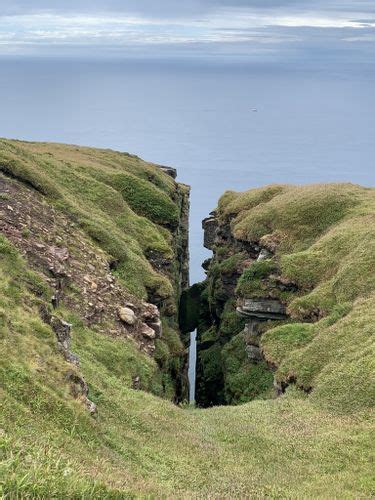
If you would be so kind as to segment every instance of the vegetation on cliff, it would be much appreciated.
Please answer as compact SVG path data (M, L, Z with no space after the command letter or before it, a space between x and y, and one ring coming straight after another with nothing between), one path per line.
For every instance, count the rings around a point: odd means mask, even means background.
M252 263L239 278L237 293L241 297L267 296L279 299L286 304L292 323L270 329L262 338L261 344L266 360L277 367L276 380L284 385L291 381L307 391L314 389L311 397L323 405L332 405L334 400L337 410L353 410L354 400L362 410L373 405L370 380L374 381L374 357L372 333L374 328L375 256L375 194L373 189L347 184L305 186L270 186L240 194L228 193L220 200L218 214L222 221L229 221L233 236L241 241L257 243L272 254L273 258ZM294 284L296 288L291 292L281 292L274 284L275 280Z
M149 257L159 260L168 259L176 266L175 254L170 230L176 229L179 223L181 198L177 189L185 196L189 189L181 184L177 186L172 178L154 166L126 153L57 144L13 141L2 139L0 143L0 170L9 176L14 177L31 186L46 197L48 201L59 209L68 213L78 225L116 261L116 275L122 280L129 291L142 298L146 298L151 295L161 301L171 299L175 293L171 279L159 272L151 265ZM169 303L173 308L173 300Z
M214 263L210 286L198 285L184 298L187 330L200 320L205 345L218 351L212 376L217 368L224 365L225 397L240 403L257 397L260 385L263 398L269 398L273 375L265 362L247 365L242 336L245 320L236 315L233 293L243 272L246 286L255 278L264 289L283 271L287 285L294 275L296 291L286 295L292 318L288 323L267 325L261 339L266 357L278 367L277 379L290 384L279 398L252 401L246 404L205 409L183 408L170 402L176 392L174 375L182 369L184 349L176 330L176 300L183 263L167 264L179 254L182 193L172 179L155 167L128 155L84 148L3 141L0 146L0 169L7 175L0 178L0 342L0 454L0 492L6 498L40 498L227 497L348 498L369 497L374 493L371 462L373 427L370 418L372 338L375 325L371 268L362 278L357 270L369 270L373 252L373 191L356 187L358 204L346 206L344 216L312 238L313 229L305 229L311 240L303 245L291 237L287 251L274 248L272 262L252 269L244 246L216 250L222 259ZM162 309L163 335L146 341L138 324L124 326L116 315L116 303L130 305L138 316L150 310L145 300L154 299ZM63 326L72 324L71 351L80 357L80 364L72 363L57 341L53 322L45 320L45 311ZM258 190L263 205L287 187ZM138 178L130 188L112 179L123 171ZM137 205L138 195L151 191L157 202L149 206ZM226 215L227 205L220 210L220 216L230 218L235 232L245 200L235 215ZM315 270L326 251L330 259L324 277ZM302 252L308 252L311 265L302 269L297 264ZM242 196L232 193L223 198L233 203ZM59 302L56 296L56 282L64 287ZM332 257L324 242L338 245ZM348 279L353 280L353 288L343 292ZM97 408L90 414L87 397ZM170 205L177 206L177 220ZM219 323L211 324L212 312ZM359 251L363 242L369 252ZM309 272L317 278L310 284ZM196 297L204 297L197 308ZM329 240L330 231L339 236Z
M226 192L220 200L215 216L216 224L211 217L207 230L212 232L209 238L214 254L208 269L206 282L201 285L200 316L195 314L195 324L198 328L198 402L203 405L242 402L257 398L269 397L272 387L271 369L276 369L275 381L282 388L293 382L306 391L314 389L312 399L319 393L321 405L325 396L328 405L336 394L341 394L335 404L346 411L345 394L350 393L364 408L372 405L368 382L374 372L371 334L374 323L371 313L375 289L375 200L374 189L347 184L304 186L271 185L242 193ZM278 301L285 305L289 318L281 322L271 318L258 326L257 334L234 326L228 331L226 326L236 307L234 296L240 301ZM357 316L363 318L363 326L354 329ZM264 362L260 362L259 348L263 355ZM207 345L207 331L212 341ZM253 363L249 357L257 357ZM339 369L341 376L335 377Z
M98 405L98 413L93 418L78 401L72 397L65 373L72 368L57 352L53 332L39 319L38 306L48 293L39 277L29 271L15 249L2 238L0 263L1 275L1 370L1 451L2 455L1 486L5 498L87 497L106 498L122 498L140 496L237 497L241 496L322 497L365 497L371 495L371 446L372 426L363 412L343 417L336 414L334 404L331 410L319 408L311 398L291 389L278 400L254 401L245 405L204 410L182 409L165 400L144 392L131 389L128 385L134 370L140 370L150 387L155 383L155 365L146 355L141 356L128 344L106 338L79 324L73 336L73 348L81 357L81 369L90 386L90 396Z

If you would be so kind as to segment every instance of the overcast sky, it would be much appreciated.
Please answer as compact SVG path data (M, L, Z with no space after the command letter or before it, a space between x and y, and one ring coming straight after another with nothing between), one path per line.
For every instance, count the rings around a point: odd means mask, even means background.
M176 57L186 56L235 57L265 59L302 58L351 60L371 63L375 55L375 0L131 0L0 0L0 55L23 55L85 57L171 56Z

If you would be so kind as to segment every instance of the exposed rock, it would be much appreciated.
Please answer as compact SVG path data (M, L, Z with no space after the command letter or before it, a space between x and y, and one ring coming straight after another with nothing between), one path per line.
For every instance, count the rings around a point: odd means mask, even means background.
M254 318L245 325L243 333L244 333L245 340L246 344L259 346L260 342L261 332L259 328L259 324L261 320Z
M135 314L133 310L128 307L120 307L118 310L118 314L121 321L129 325L133 325L136 323L137 319Z
M45 194L24 184L21 179L13 179L0 175L0 191L7 191L7 196L0 199L0 230L18 249L26 259L29 267L39 273L51 290L51 302L54 309L62 305L65 310L71 311L84 322L85 326L92 327L102 334L124 339L132 338L140 349L150 355L154 350L154 338L162 336L162 327L158 308L152 304L145 304L130 293L117 277L109 273L118 267L119 261L100 249L82 229L72 215L56 208L52 203L46 203ZM171 252L169 258L155 251L148 255L150 264L170 281L176 293L168 297L150 287L148 301L161 306L164 317L171 316L177 324L176 312L178 305L176 299L189 284L188 241L189 193L188 186L171 182L171 197L180 211L179 218L169 229L170 233ZM52 318L52 308L45 321L56 330L58 348L68 362L78 365L80 360L70 349L69 325ZM162 170L172 178L176 178L176 169L162 166ZM185 377L185 374L173 373L174 378ZM132 311L122 311L120 322L119 308L126 308ZM41 288L34 293L44 294L45 289ZM154 179L155 172L150 171L151 183ZM181 399L187 394L186 381L185 386ZM184 352L180 357L186 362L187 357ZM7 209L8 199L12 201L11 208ZM142 323L148 326L141 328Z
M211 216L203 220L202 225L202 227L204 231L204 244L205 248L212 250L214 245L215 240L218 227L218 222L215 216Z
M136 310L136 306L132 303L130 302L126 302L125 305L125 307L132 309L134 311Z
M177 171L176 169L171 167L158 165L158 168L165 173L174 179L178 178L177 177Z
M28 188L20 183L12 181L0 175L0 191L6 190L14 203L14 210L5 215L6 203L0 196L0 230L20 251L26 258L29 266L42 275L52 290L51 304L55 309L62 305L84 320L86 326L95 326L101 333L124 338L128 333L127 324L119 320L119 307L129 307L140 317L144 309L149 309L128 292L114 276L110 274L110 268L115 268L118 263L116 260L109 260L107 255L91 242L65 215L43 200L42 196L34 190ZM151 313L146 320L136 321L132 326L131 335L141 350L148 353L151 340L147 341L137 328L141 322L151 323L159 320L158 314ZM77 358L67 351L63 354L69 362L77 363ZM171 315L175 314L170 304L163 304L164 310L169 310ZM50 325L51 313L46 321ZM152 311L157 311L156 306L152 306Z
M64 351L69 351L71 346L71 336L70 334L72 325L59 318L55 316L51 316L50 324L52 328L56 335L59 348Z
M86 397L86 402L85 400L86 407L89 412L91 415L95 415L97 412L97 407L95 403Z
M63 262L69 259L69 249L64 247L62 248L54 246L50 246L48 250L49 253L53 258Z
M41 319L47 324L50 325L56 336L58 349L64 355L65 360L79 367L79 357L74 353L70 351L71 343L71 329L72 325L61 319L55 316L51 315L46 306L42 305L39 310ZM82 376L73 369L66 372L66 380L70 382L71 392L74 398L82 400L87 409L93 416L97 411L97 406L88 397L89 390L88 385Z
M80 399L85 405L90 414L94 415L97 411L97 407L95 403L91 401L88 397L89 391L88 385L82 376L72 370L69 370L66 375L66 380L70 382L72 396L76 399Z
M264 277L254 276L254 285L259 286L259 297L254 286L249 288L249 294L237 302L237 312L240 318L235 318L233 311L235 300L239 296L243 297L242 290L237 287L241 275L256 262L272 258L278 245L284 236L280 233L273 238L246 241L240 239L233 234L233 213L226 214L218 209L218 213L214 212L202 222L204 232L204 246L214 252L212 258L204 262L203 267L206 271L207 278L202 284L202 291L196 301L188 303L189 294L182 295L181 308L184 325L197 327L197 375L196 400L198 405L205 406L225 404L231 401L236 401L238 387L234 390L229 377L226 378L225 355L223 347L233 336L237 335L237 353L233 351L231 355L238 356L238 363L262 364L255 369L262 373L269 369L271 373L274 368L266 364L262 351L261 342L262 333L268 329L267 321L287 319L286 308L278 298L284 292L293 292L296 288L295 284L283 282L276 274L278 268L275 264L275 274L270 273ZM253 387L255 395L265 390L263 385L254 380ZM190 314L195 302L199 303L198 314ZM215 363L217 351L221 352L222 361ZM191 315L195 321L186 321ZM247 323L241 333L244 323L243 317ZM242 359L245 351L247 360ZM250 279L251 273L244 279ZM244 392L249 389L243 386ZM271 381L269 376L267 384Z
M140 390L141 386L140 378L141 377L137 376L133 378L133 381L132 386L134 390Z
M158 338L162 337L162 324L160 320L159 320L155 322L153 322L148 324L154 331L156 335Z
M206 271L208 270L212 261L212 258L209 258L205 260L202 264L202 268Z
M269 319L287 319L286 309L284 305L277 300L261 299L245 299L241 301L241 304L237 308L238 313L243 316L252 318L253 317L266 320Z
M156 332L149 326L145 323L142 323L140 330L141 334L145 337L151 339L155 339L156 337Z
M151 322L156 321L160 319L160 314L158 309L156 305L149 303L144 303L143 306L144 306L144 310L142 314L142 319L147 322Z
M64 354L66 361L67 361L77 366L81 365L80 364L80 359L78 355L70 351L68 351L64 353Z
M261 350L258 346L252 345L251 344L246 346L246 351L249 359L254 362L262 361L263 360L263 356Z
M67 278L68 276L65 268L64 265L59 262L54 262L50 264L49 269L50 272L53 277L58 279Z
M257 260L259 261L271 258L273 255L270 251L264 248L260 250Z

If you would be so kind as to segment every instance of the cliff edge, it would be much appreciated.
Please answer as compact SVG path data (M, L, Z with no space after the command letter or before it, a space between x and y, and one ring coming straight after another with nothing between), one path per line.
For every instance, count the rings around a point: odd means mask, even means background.
M375 270L375 190L349 184L328 184L304 186L272 185L242 193L226 192L220 200L218 207L203 223L205 246L213 251L212 259L203 263L207 273L206 281L185 294L195 306L190 308L190 327L198 327L197 403L201 405L236 404L252 400L276 397L292 384L305 392L310 398L326 408L335 407L345 413L372 407L369 382L374 376L373 349Z

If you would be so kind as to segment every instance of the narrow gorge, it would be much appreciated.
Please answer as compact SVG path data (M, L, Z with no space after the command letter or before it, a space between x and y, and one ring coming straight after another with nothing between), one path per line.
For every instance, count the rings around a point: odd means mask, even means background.
M289 320L285 300L288 292L297 292L297 285L282 278L278 272L276 258L269 245L237 239L232 235L229 219L220 219L216 211L203 221L204 241L205 247L213 252L213 257L202 264L207 274L207 280L183 292L181 318L190 317L186 324L197 329L198 338L197 342L198 352L196 401L199 406L206 406L241 403L257 398L268 398L283 391L273 378L274 366L266 361L261 348L261 337L264 332Z
M0 478L0 492L7 498L132 498L136 497L227 498L333 498L370 497L372 473L371 456L374 367L375 283L375 190L348 183L300 186L271 185L239 193L226 191L203 225L205 246L213 255L202 264L207 278L201 283L189 284L189 187L176 181L175 169L149 163L127 153L69 145L0 140L0 396L0 437L4 471ZM189 342L195 331L197 340L196 405L189 404Z

